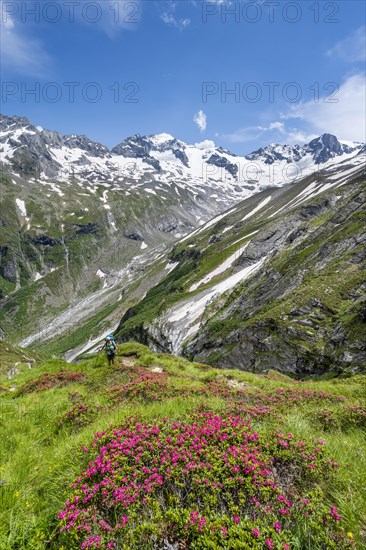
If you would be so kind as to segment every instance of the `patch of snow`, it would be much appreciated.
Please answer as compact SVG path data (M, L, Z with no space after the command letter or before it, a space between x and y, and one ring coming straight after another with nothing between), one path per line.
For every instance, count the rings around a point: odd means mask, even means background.
M160 145L168 141L171 141L175 139L172 135L165 133L161 133L151 136L149 136L149 141L153 142L156 145Z
M102 197L100 198L101 202L103 202L105 205L108 201L108 192L109 192L107 189L105 192L104 190Z
M198 329L200 324L198 320L203 314L206 307L212 300L235 287L237 284L242 282L259 269L264 262L266 258L263 258L254 264L243 269L217 284L212 287L209 292L205 291L201 298L195 296L184 304L175 308L171 308L164 317L169 327L169 338L171 342L172 353L178 354L182 344L187 337L193 335Z
M96 274L99 278L103 280L103 289L107 288L108 287L108 283L107 276L101 269L99 269Z
M260 231L258 230L256 230L248 234L243 236L232 243L227 246L229 247L234 246L234 245L251 236L254 235Z
M194 284L190 287L189 292L195 291L198 287L207 283L213 279L213 278L229 269L233 264L241 255L248 245L250 241L241 247L235 252L227 258L224 262L198 282Z
M249 218L250 218L257 212L266 206L270 201L272 197L271 195L265 199L255 208L249 213L245 216L244 215L243 221Z
M27 213L24 200L18 199L16 199L16 203L23 216L26 217L27 215Z
M29 230L31 226L30 222L30 218L27 215L25 204L24 200L18 199L16 199L16 204L21 213L21 214L24 218L26 222L26 226L27 230Z
M200 233L215 224L222 219L227 216L234 212L237 208L234 208L229 211L217 216L205 223L204 222L201 226L201 223L199 228L190 233L180 240L179 242L183 242L188 239L197 234Z
M175 269L179 264L179 262L174 262L176 263L168 263L166 267L165 266L165 270L168 270L168 274L169 273Z
M146 249L148 246L144 241L141 243L141 249Z
M97 352L100 346L102 341L110 334L114 333L118 327L118 325L109 329L108 331L104 332L96 338L92 339L89 339L87 343L82 347L77 349L77 351L69 352L65 355L68 362L72 362L77 356L82 354L86 352L90 354Z
M51 187L52 190L56 192L60 197L64 196L64 194L59 188L59 187L52 182L48 182L47 185Z

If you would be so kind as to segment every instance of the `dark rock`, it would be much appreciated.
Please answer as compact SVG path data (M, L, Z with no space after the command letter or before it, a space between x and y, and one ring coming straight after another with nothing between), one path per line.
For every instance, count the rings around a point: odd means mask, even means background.
M366 259L366 247L364 247L352 256L350 260L351 262L356 264L364 262Z
M176 158L180 160L184 166L189 167L189 160L186 154L183 150L179 149L173 149L173 154L174 154Z
M360 315L359 313L360 320L364 323L366 323L366 301L363 301L360 308Z
M15 258L11 252L8 246L0 246L0 275L6 280L15 284L17 280L17 266Z
M131 158L144 158L149 156L152 148L152 144L145 138L142 137L138 134L137 134L125 140L121 143L112 149L112 153L126 157Z
M7 246L0 246L0 257L2 258L6 256L7 256L7 255L9 251L9 247Z
M39 235L39 236L32 238L31 241L34 245L39 246L37 245L46 246L55 246L61 244L60 241L54 238L49 237L46 235Z
M130 232L132 233L124 233L124 237L131 240L138 241L144 241L144 238L139 234L135 232Z
M324 212L329 205L329 200L327 199L322 199L324 200L318 202L315 204L306 205L301 207L299 212L300 216L306 219L312 218L319 215L324 209Z
M308 319L297 319L296 321L299 325L313 328L317 328L319 325L316 323Z
M158 160L152 157L146 157L145 159L144 157L144 162L152 166L156 171L160 172L161 170L161 166Z
M97 234L99 230L99 228L98 224L94 223L88 223L86 224L74 224L75 226L79 228L76 233L77 236L85 235L90 234Z
M261 148L246 156L246 159L251 161L262 160L266 165L271 165L276 162L281 161L288 163L293 162L299 162L306 153L304 149L297 145L293 146L281 145L275 144L277 145L270 145L264 148Z
M312 140L305 148L309 152L311 153L316 164L321 164L326 162L335 156L339 156L352 151L353 149L346 145L341 144L334 135L328 134L324 134L319 137Z
M286 244L290 244L303 235L307 233L307 229L303 227L301 227L290 233L286 240Z
M83 135L79 136L79 135L67 135L63 137L63 144L67 147L71 149L76 148L83 150L88 154L94 157L104 157L109 154L109 149L103 145L99 143L91 141L90 139Z
M221 241L223 237L222 236L222 235L215 234L213 235L212 235L208 242L210 243L208 244L211 244L216 243Z
M216 166L220 168L224 168L226 170L234 177L237 175L238 171L238 166L232 163L226 158L214 153L215 154L211 155L207 162L209 164L211 164Z

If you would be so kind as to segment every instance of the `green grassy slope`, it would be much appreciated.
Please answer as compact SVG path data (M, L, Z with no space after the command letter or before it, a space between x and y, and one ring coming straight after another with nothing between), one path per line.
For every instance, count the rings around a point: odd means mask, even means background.
M33 368L37 366L41 360L40 356L31 351L12 345L7 342L0 340L0 379L6 377L8 372L14 367L21 371L26 368L29 369L29 365Z
M164 247L175 240L174 234L164 229L168 220L176 220L177 227L192 227L195 219L189 206L181 205L176 195L163 192L160 196L122 186L112 189L102 184L96 186L95 193L82 181L58 181L47 183L34 180L28 181L16 176L9 176L0 166L0 188L2 207L0 219L0 326L9 341L17 343L41 330L71 306L101 290L106 281L97 275L100 269L107 275L109 284L118 277L118 273L135 259L155 248L160 254ZM127 275L120 281L120 288L105 292L105 297L96 308L99 318L96 323L110 316L112 303L119 319L122 314L118 295L130 285ZM57 339L65 338L66 346L71 343L66 331L74 326L72 318L61 325ZM77 328L82 329L88 322L90 316L87 310ZM27 218L19 209L15 200L24 200ZM133 276L134 281L141 276L139 264ZM142 241L137 239L146 239L147 250L143 252L141 248ZM110 204L105 204L105 194L108 190ZM84 341L89 326L84 329ZM146 259L146 266L152 260Z
M165 354L156 355L140 344L131 343L120 346L115 367L108 367L102 353L77 364L68 364L60 359L51 359L31 370L25 369L10 382L0 374L0 502L0 550L61 548L68 550L81 548L89 536L77 523L61 535L60 529L66 520L57 519L66 502L81 493L71 485L110 442L118 438L112 427L142 434L140 424L147 430L156 425L165 444L160 448L154 434L138 463L131 454L121 455L114 464L115 474L97 473L86 480L86 484L113 478L116 487L123 486L123 476L143 476L143 469L155 458L165 480L163 485L153 485L144 505L138 500L124 508L99 492L85 507L92 529L91 535L102 538L83 548L163 548L163 539L180 544L180 548L268 548L267 538L271 540L276 548L318 549L365 548L366 473L365 412L366 378L360 375L345 379L317 380L298 382L273 371L263 376L237 370L223 371ZM213 463L213 471L203 465L191 473L184 461L172 462L169 472L160 460L168 447L174 444L181 454L187 451L178 442L179 425L190 426L189 430L201 430L195 441L205 436L206 461ZM251 470L242 474L246 489L262 501L257 511L249 505L232 467L246 470L256 455L267 461L270 485L254 485ZM283 494L294 503L290 515L281 516L281 528L274 526L275 512L280 515L278 497ZM217 440L204 431L209 425L214 430L219 421ZM113 536L101 527L100 520L113 525ZM271 512L262 511L274 496L277 503ZM122 516L129 519L124 528L115 525ZM191 440L190 455L201 452ZM223 485L219 492L211 483L215 480ZM299 505L298 499L306 496L310 503ZM240 453L244 453L247 466L241 463ZM308 518L299 509L307 505ZM235 421L235 429L224 423L228 421ZM248 445L240 446L249 433ZM231 456L228 464L219 457ZM245 454L249 448L253 454L251 459ZM230 451L235 444L240 451ZM94 436L105 430L107 435Z
M365 215L364 178L356 174L346 185L322 193L287 211L281 211L285 205L305 191L313 179L309 178L280 190L268 190L242 203L235 211L207 229L176 245L171 254L171 260L177 262L177 267L157 285L150 290L142 301L124 315L118 332L122 340L135 339L163 351L171 351L169 318L176 307L185 306L188 312L194 305L194 301L242 268L265 258L265 262L258 272L231 291L214 298L198 320L201 329L181 349L188 358L225 368L235 368L241 362L241 368L258 372L272 367L299 375L314 374L349 369L362 370L365 366L365 349L363 339L365 316L365 233L362 221ZM201 281L236 252L236 261L229 267L191 291L191 287ZM272 195L271 201L254 215L246 219L253 209ZM249 240L248 249L238 253Z

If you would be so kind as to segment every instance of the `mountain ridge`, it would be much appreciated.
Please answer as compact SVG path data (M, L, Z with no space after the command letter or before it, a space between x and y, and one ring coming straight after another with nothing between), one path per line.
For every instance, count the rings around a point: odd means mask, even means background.
M364 145L356 142L351 145L340 142L334 135L324 134L305 145L270 145L246 155L235 155L221 147L202 147L202 144L188 144L168 134L142 136L138 134L128 137L110 149L98 142L91 140L87 136L74 134L65 135L35 126L25 117L0 115L0 146L4 162L29 175L36 172L42 177L57 177L64 175L63 164L67 163L74 177L78 173L87 179L91 176L92 171L87 169L92 165L101 172L99 176L107 177L105 171L117 168L117 172L112 179L117 180L120 175L127 176L131 171L131 165L121 164L121 159L142 159L146 169L152 168L157 174L172 169L174 176L188 177L184 169L190 169L189 176L199 180L217 179L218 174L208 169L207 164L224 170L220 175L225 174L231 181L253 182L253 178L247 174L252 162L259 162L258 169L263 171L263 167L279 162L292 163L301 163L307 156L307 162L301 167L304 171L309 169L309 163L315 165L324 164L337 157L354 153ZM197 160L197 151L207 151L200 156L201 174L194 170L194 164ZM258 171L254 180L269 184L267 174L261 178ZM62 147L79 152L79 156L62 153ZM102 165L91 158L106 160L110 164ZM171 158L164 156L165 152L170 152L175 161ZM28 152L19 151L23 146L27 146ZM194 149L196 155L186 155ZM274 181L280 177L273 174ZM133 168L139 173L138 165ZM203 166L207 167L203 175ZM84 166L84 174L80 169ZM116 164L113 168L113 159Z
M335 154L324 164L317 164L309 152L287 146L287 159L278 162L277 156L284 150L275 145L266 147L245 163L255 169L247 176L256 177L255 170L265 167L271 178L237 180L243 176L240 163L242 159L221 148L200 148L185 144L167 133L151 137L132 136L120 144L124 151L123 165L109 164L111 153L102 145L75 134L65 137L66 147L58 133L27 125L28 119L20 118L12 121L2 117L3 130L0 134L0 147L4 153L12 147L28 158L30 168L41 159L49 168L56 168L55 177L46 177L40 170L32 175L7 162L2 164L3 211L1 217L0 244L0 298L2 307L0 325L7 337L31 346L46 346L50 353L67 352L70 360L106 331L116 327L125 312L136 304L173 269L176 261L170 250L179 241L186 241L221 224L243 199L254 206L244 212L242 223L250 223L252 217L266 210L269 205L261 204L279 189L288 190L293 184L282 178L282 170L292 169L300 186L302 180L311 182L294 201L305 199L314 192L319 193L345 179L362 164L364 147L360 144L349 154L350 143L343 145L331 136L317 138L311 147L318 160L323 152ZM290 158L290 151L302 156L305 179ZM85 152L90 147L96 148L93 158ZM71 163L64 165L66 152ZM206 181L202 177L203 166L207 176ZM230 228L226 227L226 236L230 235ZM319 178L327 183L316 184ZM193 164L194 171L185 166ZM194 246L190 254L194 258Z
M364 331L366 290L364 276L366 235L361 220L365 207L364 185L365 181L364 158L360 157L358 166L346 165L330 173L320 172L318 178L307 177L284 188L267 190L242 202L213 224L207 224L179 242L171 253L171 261L177 262L174 270L146 295L145 299L125 314L120 323L119 333L122 340L137 340L161 352L183 354L193 360L202 361L223 368L238 367L258 373L271 367L298 376L353 369L362 371L366 366L366 350L360 334Z

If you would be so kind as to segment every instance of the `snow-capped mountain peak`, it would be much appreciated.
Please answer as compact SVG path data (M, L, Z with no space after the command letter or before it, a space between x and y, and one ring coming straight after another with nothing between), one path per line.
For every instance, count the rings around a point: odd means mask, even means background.
M319 137L312 140L312 141L304 148L311 153L313 157L316 164L322 164L335 157L340 156L344 154L348 154L354 151L356 147L349 146L338 141L335 135L328 134L324 134Z
M158 146L166 143L167 142L175 141L175 139L172 135L165 133L161 133L159 134L151 135L147 138L155 145Z
M0 146L1 160L10 172L19 173L28 178L36 178L46 182L50 179L67 183L71 179L82 182L86 192L95 193L95 186L101 184L126 185L131 188L146 186L150 192L163 184L169 188L175 184L189 191L196 197L203 193L217 202L219 210L270 186L280 186L330 165L355 156L362 149L363 144L338 141L332 134L324 134L304 146L271 144L245 156L236 155L210 141L194 144L188 144L167 133L145 136L136 134L127 138L111 149L82 135L65 135L35 126L25 117L0 116Z

